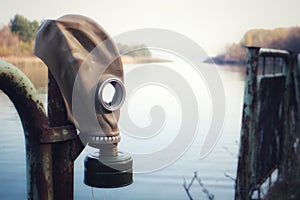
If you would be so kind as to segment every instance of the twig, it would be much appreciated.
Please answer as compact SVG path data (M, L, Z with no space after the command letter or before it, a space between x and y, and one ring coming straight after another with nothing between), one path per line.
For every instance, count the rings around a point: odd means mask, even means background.
M93 200L94 200L94 192L93 187L91 187L92 199Z
M230 179L231 180L235 182L237 180L230 175L225 172L224 175L225 177Z
M183 186L190 200L194 200L193 199L190 193L189 194L189 189L191 185L190 183L188 187L186 184L186 181L184 177L183 176L184 181Z
M183 178L184 180L183 186L190 200L194 200L193 199L189 191L191 187L194 182L194 180L197 180L199 184L202 189L202 192L204 192L208 198L210 200L214 200L214 195L209 192L208 190L201 181L201 179L197 177L197 173L195 170L193 178L192 177L191 182L187 185L185 178Z

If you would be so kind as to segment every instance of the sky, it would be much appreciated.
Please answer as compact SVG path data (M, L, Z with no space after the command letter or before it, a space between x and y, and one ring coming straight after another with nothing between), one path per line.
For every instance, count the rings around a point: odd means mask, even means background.
M134 0L47 0L0 0L2 2L0 8L0 25L8 24L10 20L16 14L20 14L31 20L55 19L65 14L81 14L94 19L112 36L136 29L143 28L160 28L172 30L185 35L197 43L210 55L215 55L223 51L228 44L239 41L247 30L255 28L259 28L272 29L278 27L283 27L300 26L300 0L294 0L204 0Z

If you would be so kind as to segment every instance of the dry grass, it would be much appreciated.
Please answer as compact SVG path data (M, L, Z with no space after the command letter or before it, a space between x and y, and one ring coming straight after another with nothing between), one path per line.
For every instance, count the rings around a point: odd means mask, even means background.
M0 57L0 59L4 60L13 64L24 63L22 62L34 63L38 63L42 62L39 58L34 56L26 57L11 56L8 56L4 57Z
M123 63L126 64L130 64L145 63L164 62L170 62L169 60L159 59L161 58L145 57L136 57L126 56L126 55L121 57ZM6 56L4 57L0 57L0 59L2 59L15 65L17 65L21 63L42 63L42 62L38 57L32 56L26 57L10 56Z
M48 80L48 70L44 63L39 59L36 57L3 57L5 58L0 58L12 64L21 70L31 81L35 86L37 88L44 88L47 86Z

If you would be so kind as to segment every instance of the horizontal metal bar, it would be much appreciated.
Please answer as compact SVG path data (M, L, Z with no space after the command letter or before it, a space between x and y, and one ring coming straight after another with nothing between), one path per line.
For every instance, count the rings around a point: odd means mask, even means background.
M266 57L278 57L282 58L286 60L290 58L291 55L290 54L288 51L284 50L271 49L265 48L260 48L259 52L259 56Z
M272 175L274 172L275 171L279 168L279 165L278 164L274 166L265 176L265 177L260 180L259 183L256 184L254 188L254 190L255 190L259 189L270 176L272 176Z
M77 137L77 132L74 126L62 126L60 127L45 127L45 132L40 139L41 143L53 143L66 141L76 139Z

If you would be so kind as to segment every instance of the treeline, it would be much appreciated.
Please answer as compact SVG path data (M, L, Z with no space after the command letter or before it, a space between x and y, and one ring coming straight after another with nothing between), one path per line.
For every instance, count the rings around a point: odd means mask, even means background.
M34 40L37 31L40 25L40 23L35 20L31 21L27 19L21 15L15 15L13 19L11 19L8 25L3 26L0 30L0 57L7 57L11 56L20 57L24 57L33 56ZM151 54L144 44L137 45L116 44L121 54L125 54L130 57L151 57Z
M20 15L15 15L13 19L11 19L9 24L4 26L0 29L0 55L1 57L12 56L33 56L33 54L34 38L39 26L39 24L36 20L32 21L30 21L24 17Z
M151 53L147 47L143 44L137 45L130 45L118 43L117 46L117 47L119 50L120 54L129 56L134 57L151 57Z
M290 28L277 28L272 30L260 29L254 29L247 32L245 34L239 43L232 44L227 46L225 53L221 54L213 59L218 64L242 64L246 62L246 57L247 51L245 46L257 46L267 48L282 49L292 51L296 53L300 53L300 27L292 27Z

